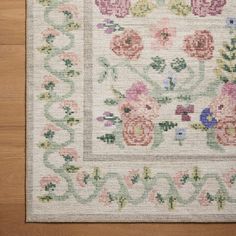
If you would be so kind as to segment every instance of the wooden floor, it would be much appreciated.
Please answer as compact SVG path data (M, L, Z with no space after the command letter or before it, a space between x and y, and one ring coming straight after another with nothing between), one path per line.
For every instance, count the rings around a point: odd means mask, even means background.
M163 236L175 235L188 236L236 236L236 224L25 224L25 192L24 188L25 184L25 4L24 0L0 0L0 76L1 80L0 91L0 187L0 236L47 236L45 235L70 236L72 235L79 236L89 235L94 236L98 235L101 236L114 236L118 235L127 236L144 236L148 235Z

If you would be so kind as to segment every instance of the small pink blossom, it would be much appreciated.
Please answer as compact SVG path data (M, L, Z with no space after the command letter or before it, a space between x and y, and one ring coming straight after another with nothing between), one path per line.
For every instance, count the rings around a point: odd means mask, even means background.
M76 179L80 187L85 187L87 183L87 179L89 176L89 175L86 171L82 171L83 172L79 172L77 175Z
M222 94L228 96L234 100L236 103L236 83L231 82L227 82L223 87L222 90Z
M108 206L110 205L112 200L111 201L110 194L107 190L108 189L104 188L101 193L99 197L99 202L105 204L103 205Z
M50 83L58 84L56 83L60 82L54 77L49 75L49 77L47 74L45 77L44 75L44 80L42 86L43 87L49 84Z
M149 92L147 87L143 82L139 81L137 82L132 84L132 85L126 92L126 96L127 100L133 100L137 101L139 96L143 94L146 95L148 95L148 91Z
M52 183L57 184L59 184L61 180L60 179L58 176L54 176L48 175L50 176L45 176L41 178L40 183L41 188L45 188L48 184Z
M61 157L62 156L69 156L74 157L72 158L76 161L79 157L77 152L76 149L72 148L64 148L62 149L61 149L59 153Z
M173 178L175 184L178 188L182 188L185 180L184 181L185 176L187 179L189 175L188 172L189 171L179 171Z
M77 54L73 52L65 52L61 54L60 53L59 58L64 61L68 60L72 63L74 64L72 65L78 65L79 63L79 59Z
M60 128L55 126L56 125L51 124L47 124L44 128L43 130L43 134L49 131L54 131L52 132L60 131Z
M211 205L211 202L207 196L207 191L205 190L203 190L200 194L198 198L199 203L201 203L199 204L203 206L207 206Z
M153 190L149 193L148 200L152 203L156 203L156 197L155 199L156 195L156 191L154 190Z
M235 175L235 180L236 178L236 170L235 168L231 168L229 172L225 173L223 176L225 182L229 188L231 188L233 184L232 179Z
M163 18L161 22L159 24L152 26L150 30L153 38L155 38L154 39L152 43L152 48L156 50L167 49L169 49L173 44L173 40L175 36L176 38L176 28L170 27L169 26L169 19L167 18Z
M79 12L77 6L73 4L62 4L64 5L60 5L58 9L60 13L61 12L68 12L72 14L74 18L77 18L77 20L79 16Z
M131 188L133 187L136 182L137 184L137 182L139 178L139 170L132 170L127 173L130 173L126 176L124 176L125 181L128 187Z
M77 103L73 100L65 100L60 104L60 108L65 109L71 109L69 110L75 113L78 112L79 108Z
M43 37L47 38L49 36L55 36L53 37L58 36L60 35L59 31L55 30L57 29L52 28L48 28L42 32Z

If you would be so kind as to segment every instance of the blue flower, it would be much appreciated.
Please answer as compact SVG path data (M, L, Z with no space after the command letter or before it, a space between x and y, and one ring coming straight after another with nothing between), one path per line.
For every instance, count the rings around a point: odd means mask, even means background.
M213 115L213 114L210 110L210 108L205 108L202 112L200 116L200 120L203 125L208 128L212 128L213 127L217 124L217 120L216 119Z
M175 139L179 141L185 140L186 138L186 129L184 128L177 128L175 131Z
M167 91L168 90L173 91L176 85L176 78L172 73L168 73L167 78L163 81L164 87Z
M226 20L226 23L227 27L234 29L236 29L236 18L230 17L229 16Z

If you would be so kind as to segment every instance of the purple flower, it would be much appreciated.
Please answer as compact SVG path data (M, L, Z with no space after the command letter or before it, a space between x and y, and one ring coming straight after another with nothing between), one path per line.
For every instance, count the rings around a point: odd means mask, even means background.
M210 110L210 108L205 108L202 112L200 116L200 120L204 126L208 128L212 128L217 124L217 120L216 120L214 116L213 118L213 114Z
M97 117L97 121L102 122L104 121L104 117Z
M114 28L107 28L104 32L108 34L110 34L114 32L115 31Z
M115 22L113 20L109 19L105 19L104 22L108 24L113 24Z
M113 116L113 113L112 113L108 111L107 111L102 114L105 116Z
M114 123L112 121L108 120L107 120L104 125L106 127L110 127L114 125Z
M103 29L105 25L106 24L100 23L98 24L97 25L98 30L99 29Z

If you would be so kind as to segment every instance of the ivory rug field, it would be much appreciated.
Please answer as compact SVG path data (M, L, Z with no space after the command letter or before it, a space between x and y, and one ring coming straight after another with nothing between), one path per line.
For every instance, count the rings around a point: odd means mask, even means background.
M205 222L236 221L236 0L28 0L27 35L27 211L27 221L34 222L188 222Z

